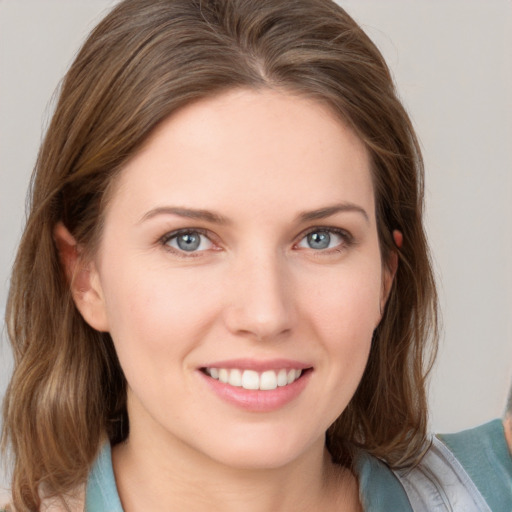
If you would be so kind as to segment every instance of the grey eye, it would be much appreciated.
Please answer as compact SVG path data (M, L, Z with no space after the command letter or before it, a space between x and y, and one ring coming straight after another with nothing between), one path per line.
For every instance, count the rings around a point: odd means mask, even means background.
M166 242L167 245L179 251L188 252L204 251L210 249L213 244L208 238L208 237L197 231L187 231L185 232L178 233L169 238Z
M331 240L331 235L326 231L319 231L308 234L306 238L308 246L313 249L325 249L329 247Z
M319 250L332 249L345 246L349 242L346 235L333 229L318 229L308 233L302 238L298 244L298 247L308 249Z
M197 250L200 245L201 241L200 235L197 233L188 233L180 235L175 239L179 248L185 251L193 251Z

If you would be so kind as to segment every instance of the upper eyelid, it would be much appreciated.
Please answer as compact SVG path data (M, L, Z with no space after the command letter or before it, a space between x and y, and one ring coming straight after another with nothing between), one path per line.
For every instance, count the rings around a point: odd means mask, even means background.
M157 244L162 246L165 250L186 256L187 257L197 256L209 250L219 250L220 246L218 239L211 231L201 228L180 228L178 229L169 231L163 235L159 237L156 241ZM187 233L197 233L207 238L212 245L211 248L203 250L186 252L175 248L168 244L169 242L182 234L186 234Z
M293 245L293 249L300 250L308 250L308 248L298 246L309 234L317 232L325 232L332 233L338 236L342 239L338 245L334 247L322 249L311 249L317 254L331 254L334 252L338 252L343 249L347 249L356 243L354 237L350 231L337 227L318 226L305 229L297 238Z
M158 242L165 245L170 240L182 234L189 233L198 233L206 237L214 244L218 246L219 245L219 237L209 230L207 229L196 227L186 227L184 228L180 228L166 232L166 233L158 238ZM317 225L306 228L297 235L296 234L294 245L301 241L305 237L309 234L319 231L323 231L336 234L344 238L348 242L352 243L354 238L350 231L346 229L338 227Z
M322 231L333 233L340 235L349 239L353 239L351 232L346 229L337 227L329 226L313 226L302 231L296 238L300 240L309 234Z
M162 248L167 253L181 259L192 261L193 258L200 258L210 251L217 251L220 249L219 244L212 239L211 232L202 228L181 228L173 230L167 232L156 240L156 244ZM206 249L189 251L184 250L171 246L169 242L179 236L187 233L196 233L208 239L212 246Z
M198 233L208 238L213 242L212 237L212 233L209 231L202 228L178 228L180 229L172 230L167 232L163 235L159 237L158 241L166 242L182 234L191 233Z

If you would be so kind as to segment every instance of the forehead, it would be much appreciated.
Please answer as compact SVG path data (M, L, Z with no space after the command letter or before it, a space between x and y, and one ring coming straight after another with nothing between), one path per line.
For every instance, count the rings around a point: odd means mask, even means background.
M228 214L232 206L235 211L241 201L246 208L262 213L267 209L280 207L281 211L308 208L314 209L342 201L361 202L373 215L373 191L368 153L362 141L324 104L305 97L273 90L234 90L214 97L201 100L186 106L165 120L150 137L142 149L122 170L112 198L112 204L131 202L132 209L154 207L156 203L169 203L224 211Z

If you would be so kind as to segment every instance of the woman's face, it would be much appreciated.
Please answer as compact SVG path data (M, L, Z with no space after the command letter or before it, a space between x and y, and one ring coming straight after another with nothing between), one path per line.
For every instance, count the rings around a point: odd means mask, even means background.
M131 438L140 435L234 467L280 467L323 445L325 431L346 406L357 388L367 361L373 331L378 324L391 278L381 260L376 226L374 198L368 155L361 141L320 103L282 92L237 90L189 105L164 122L122 172L107 209L102 240L90 273L92 299L81 311L94 328L110 332L127 380Z

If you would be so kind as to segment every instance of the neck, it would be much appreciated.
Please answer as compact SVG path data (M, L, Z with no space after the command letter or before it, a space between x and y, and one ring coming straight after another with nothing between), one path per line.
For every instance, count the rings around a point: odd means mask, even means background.
M164 511L173 510L193 510L199 512L215 510L226 512L242 510L249 512L272 512L321 510L354 511L359 510L357 481L349 470L333 464L321 438L298 458L280 467L262 468L244 467L243 463L236 467L228 466L199 453L191 447L174 438L168 438L162 443L162 436L145 434L135 428L130 430L129 440L113 448L113 464L119 493L125 512L140 510Z

